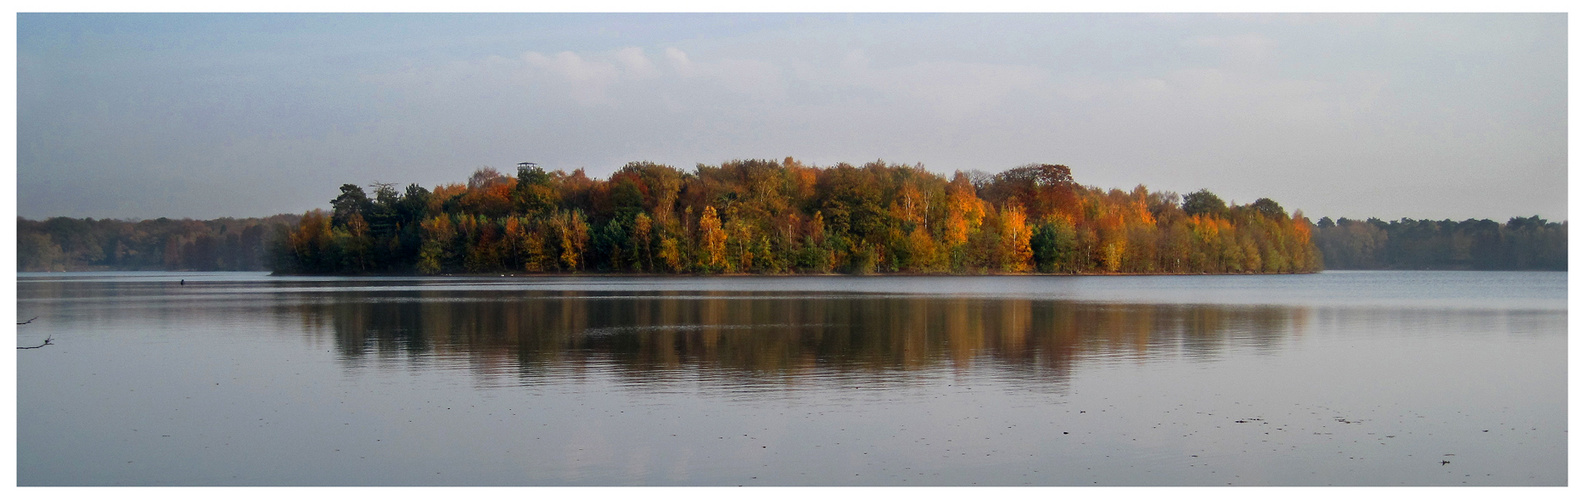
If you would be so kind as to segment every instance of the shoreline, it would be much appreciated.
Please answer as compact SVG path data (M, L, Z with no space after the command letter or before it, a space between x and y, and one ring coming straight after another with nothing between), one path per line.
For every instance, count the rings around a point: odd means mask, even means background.
M399 273L387 274L314 274L310 273L298 274L269 272L273 276L379 277L555 277L559 276L576 277L696 277L700 278L717 277L846 277L862 278L883 277L1007 277L1030 276L1037 277L1162 276L1246 276L1319 274L1321 271L1278 273L1033 273L876 273L860 274L838 273L788 273L772 274L750 273L635 273L598 272L578 273L441 273L428 275Z

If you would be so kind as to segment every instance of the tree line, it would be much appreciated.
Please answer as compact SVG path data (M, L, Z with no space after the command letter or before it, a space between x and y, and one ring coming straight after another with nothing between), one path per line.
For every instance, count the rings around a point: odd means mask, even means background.
M21 271L116 270L276 271L286 273L466 273L511 272L772 273L885 272L942 273L1205 273L1306 272L1329 269L1566 270L1567 224L1537 217L1467 221L1319 219L1315 225L1266 198L1244 205L1226 203L1207 189L1183 196L1137 187L1129 192L1080 186L1063 165L1030 165L995 174L975 171L942 176L919 167L873 163L820 168L786 159L782 162L751 160L696 167L695 172L644 162L630 163L606 180L524 165L513 178L483 167L465 182L426 189L412 184L399 193L392 184L372 184L373 198L359 185L344 185L328 211L245 219L120 221L55 217L40 221L18 218L18 266Z
M106 219L55 217L40 221L17 218L17 256L19 271L149 270L240 271L258 271L270 269L267 250L269 241L283 239L288 229L297 225L298 215L283 214L264 218L224 218L205 221L163 218L140 221Z
M1033 164L998 173L956 172L951 176L928 172L922 166L876 163L815 167L788 158L697 165L693 172L649 162L630 162L606 179L590 179L583 170L549 171L523 163L511 177L486 166L463 182L426 189L413 183L400 191L394 184L343 185L328 210L311 210L282 238L270 243L274 271L304 274L570 272L669 273L1289 273L1318 271L1322 264L1311 221L1266 198L1244 205L1225 202L1207 189L1184 196L1137 187L1130 191L1081 186L1065 165Z
M1550 222L1535 215L1529 218L1515 217L1503 224L1490 220L1441 221L1404 219L1387 222L1374 218L1359 220L1322 218L1317 223L1314 235L1328 269L1394 269L1503 270L1567 270L1567 223Z

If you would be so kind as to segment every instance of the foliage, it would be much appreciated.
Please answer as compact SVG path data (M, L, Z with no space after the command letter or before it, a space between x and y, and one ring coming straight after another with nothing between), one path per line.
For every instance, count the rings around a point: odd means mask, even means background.
M1053 164L1026 165L995 174L972 171L945 176L926 171L923 166L875 162L816 167L787 158L775 160L742 160L696 166L692 172L649 162L630 162L605 180L588 178L582 170L549 172L525 163L512 178L487 167L477 170L465 183L440 186L428 191L412 185L403 193L379 184L371 201L357 185L344 185L329 214L311 212L286 236L291 251L273 267L280 272L327 273L647 272L652 273L1028 273L1308 273L1320 269L1310 221L1265 198L1250 205L1229 205L1206 189L1181 199L1176 193L1098 189L1075 183L1070 167ZM41 241L27 241L42 256L52 251Z
M1221 198L1206 189L1203 189L1185 196L1181 209L1188 215L1223 215L1228 209Z

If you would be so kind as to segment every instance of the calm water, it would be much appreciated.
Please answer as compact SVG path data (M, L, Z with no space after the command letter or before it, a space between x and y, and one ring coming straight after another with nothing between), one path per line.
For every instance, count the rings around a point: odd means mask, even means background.
M275 278L257 274L21 274L17 306L20 345L55 344L17 352L17 474L21 485L1565 485L1567 475L1567 282L1565 273L1332 272L1305 276L1071 277L553 278Z

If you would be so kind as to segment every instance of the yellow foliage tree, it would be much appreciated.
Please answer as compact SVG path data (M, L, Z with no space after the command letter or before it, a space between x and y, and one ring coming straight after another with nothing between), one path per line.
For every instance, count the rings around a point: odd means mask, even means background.
M1007 272L1025 272L1031 270L1032 252L1030 244L1032 229L1026 222L1026 216L1024 208L1019 205L1012 204L1004 207L998 214L999 218L1000 239L999 244L999 258L1002 269Z
M707 270L713 272L719 272L727 267L726 252L727 233L723 229L714 207L707 206L700 217L699 224L700 239L702 250L700 265Z
M986 202L977 197L975 191L968 178L963 172L956 172L954 179L947 188L947 213L944 228L944 239L947 246L951 247L966 243L970 234L979 228L986 213Z
M936 242L932 238L924 226L918 226L908 235L907 246L910 257L909 263L904 270L912 272L938 272L946 269L946 264Z
M583 255L589 243L589 227L583 214L577 210L559 210L549 219L554 236L553 241L558 242L560 264L567 270L578 270L583 259Z

